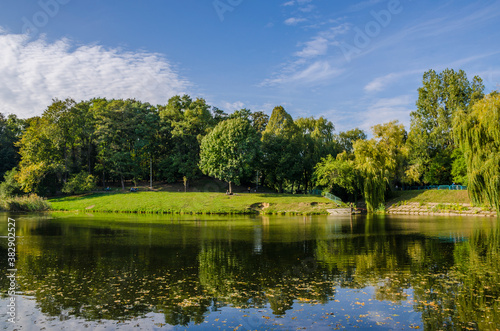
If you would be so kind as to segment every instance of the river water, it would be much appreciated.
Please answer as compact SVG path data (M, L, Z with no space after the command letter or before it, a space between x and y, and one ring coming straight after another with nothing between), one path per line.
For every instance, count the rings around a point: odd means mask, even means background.
M500 329L500 224L496 219L456 217L376 216L337 217L325 216L287 217L157 216L53 213L43 214L0 214L0 265L2 269L0 305L0 324L3 329L34 330L85 330L141 329L146 330L256 330L408 329L471 329L490 330ZM8 293L10 284L8 258L8 217L15 219L16 243L15 277L17 290L13 300ZM9 321L9 304L14 300L15 325Z

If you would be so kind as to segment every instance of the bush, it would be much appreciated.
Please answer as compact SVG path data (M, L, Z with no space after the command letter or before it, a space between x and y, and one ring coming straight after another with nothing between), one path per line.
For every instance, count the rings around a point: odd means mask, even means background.
M6 199L2 199L0 202L0 210L13 211L22 211L29 212L42 211L46 211L50 209L49 203L44 199L35 194L32 194L28 196L17 197Z
M79 194L91 191L96 188L96 183L95 185L96 180L93 175L89 174L85 171L79 173L70 177L70 178L64 185L62 192L70 194Z
M23 194L21 187L21 185L16 181L15 176L17 174L17 170L18 169L14 168L11 170L6 172L4 176L4 180L0 185L0 196L5 198L10 197L12 197Z

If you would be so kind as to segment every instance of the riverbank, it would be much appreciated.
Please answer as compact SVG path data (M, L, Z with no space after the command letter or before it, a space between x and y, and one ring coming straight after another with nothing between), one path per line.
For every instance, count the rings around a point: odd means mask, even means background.
M392 198L387 200L386 209L386 214L417 215L429 215L452 216L468 216L491 217L498 216L495 210L488 206L472 206L467 191L443 190L422 190L418 191L405 191L395 192Z
M320 196L279 194L239 193L235 195L227 195L223 193L203 192L187 192L139 192L133 193L128 192L124 193L97 193L88 195L57 198L49 200L52 210L57 211L113 212L136 213L183 214L245 214L292 215L315 215L328 214L327 209L334 209L338 207L336 203Z
M29 212L46 211L50 210L50 206L46 199L40 197L35 194L30 194L32 195L27 196L7 198L0 197L0 211L10 211L15 212L19 211L24 212Z

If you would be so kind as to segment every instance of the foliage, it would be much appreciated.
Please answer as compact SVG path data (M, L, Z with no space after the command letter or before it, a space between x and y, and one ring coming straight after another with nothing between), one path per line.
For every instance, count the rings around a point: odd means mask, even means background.
M170 181L186 176L188 180L196 178L201 174L199 169L200 153L200 145L201 141L215 122L221 122L225 117L225 113L220 113L220 110L216 109L217 120L214 120L207 104L204 99L197 99L193 101L188 95L170 97L167 106L159 108L159 115L161 119L161 124L162 130L167 132L170 139L170 151L167 150L160 166L163 170L162 176L166 178Z
M356 167L362 178L362 185L368 212L372 212L382 204L384 204L385 198L385 193L387 186L401 175L401 166L408 152L405 145L406 132L403 125L395 121L381 125L377 125L372 128L374 134L374 138L369 140L357 140L354 144L354 151Z
M438 74L433 70L426 71L423 76L423 86L418 91L417 110L411 113L411 125L408 140L409 145L412 151L410 160L411 168L408 178L418 182L431 183L436 183L445 179L449 180L452 166L450 157L455 146L452 136L452 120L457 109L469 109L475 102L483 97L484 86L481 79L477 76L473 78L472 82L468 80L465 72L461 70L457 72L452 69L447 69ZM438 157L438 161L433 160Z
M16 144L19 140L24 130L26 124L24 120L19 119L14 115L9 115L6 119L3 114L0 113L0 178L2 178L7 171L17 166L19 159L18 148Z
M302 170L301 171L302 183L305 191L313 187L313 176L315 167L322 158L331 155L336 155L337 151L337 144L334 138L334 124L323 117L316 119L312 117L307 118L299 118L294 121L299 130L299 137L301 161Z
M0 183L0 197L6 198L7 197L12 197L20 195L23 193L22 190L21 186L16 180L15 178L17 171L16 167L11 170L6 172L4 176L4 181Z
M302 158L300 156L300 133L299 129L293 120L290 114L288 114L282 106L276 106L273 110L268 124L262 135L262 145L263 169L265 173L265 180L267 184L275 189L279 192L282 192L285 184L290 183L294 183L300 175Z
M461 148L456 148L453 152L451 156L453 160L452 167L451 175L453 176L453 183L467 186L468 182L467 171L467 166L465 158Z
M475 104L470 111L462 110L457 114L454 123L454 131L458 142L463 151L467 166L468 184L469 193L472 201L476 204L487 202L500 213L500 94L492 94Z
M35 194L31 194L27 196L12 197L0 200L0 210L11 211L36 212L37 211L46 211L50 209L50 204L44 199Z
M205 174L228 182L232 194L231 183L235 183L239 185L242 178L250 173L259 151L259 136L255 130L248 121L241 118L233 118L221 122L202 140L200 158L200 168Z
M366 140L367 136L365 132L358 128L342 132L339 133L336 137L337 142L341 151L345 151L347 153L352 153L353 149L353 144L358 140Z
M316 185L327 187L331 193L335 188L337 186L345 190L348 194L352 195L356 194L359 186L359 177L354 160L352 160L346 157L346 152L343 152L335 158L330 154L326 158L322 158L320 162L316 166L314 175L317 180Z
M79 173L71 176L69 179L64 185L62 192L69 194L79 194L95 190L96 186L96 179L93 175L89 174L85 171Z

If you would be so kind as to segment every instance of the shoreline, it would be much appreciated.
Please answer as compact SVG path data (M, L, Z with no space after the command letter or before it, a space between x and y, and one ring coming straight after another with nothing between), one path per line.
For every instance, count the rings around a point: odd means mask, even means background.
M472 205L463 203L460 204L456 203L426 203L411 202L398 206L392 205L387 208L386 214L399 215L443 216L457 216L480 217L497 217L497 213L493 210L483 207L473 207Z

